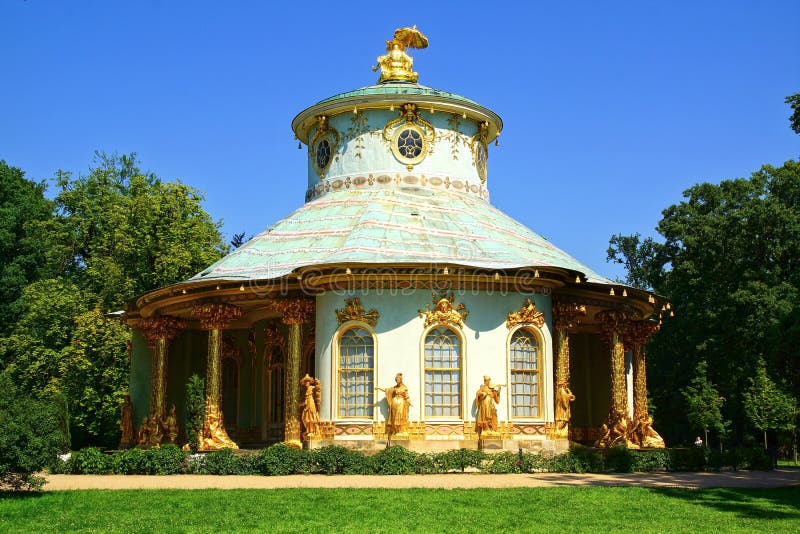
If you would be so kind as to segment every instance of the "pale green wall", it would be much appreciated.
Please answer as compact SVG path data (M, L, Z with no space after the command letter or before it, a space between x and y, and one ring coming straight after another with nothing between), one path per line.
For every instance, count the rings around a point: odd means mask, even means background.
M410 420L435 420L423 417L423 391L421 342L426 329L417 311L432 303L430 290L383 291L371 290L367 292L338 293L329 292L317 297L316 333L317 337L317 374L323 385L321 413L322 419L337 419L336 414L332 414L335 404L335 374L332 347L332 340L338 325L334 311L343 307L345 298L359 296L366 310L377 309L381 316L375 330L377 335L376 352L376 386L385 388L394 384L394 377L397 372L402 372L413 402L409 415ZM462 377L462 401L465 420L474 420L476 412L474 398L485 374L491 375L493 383L508 384L507 346L509 335L505 322L508 313L520 309L526 296L518 294L474 293L468 291L463 294L456 292L455 304L464 303L470 313L463 329L465 338ZM546 324L542 329L544 340L542 417L535 421L552 421L552 376L551 299L545 295L531 296L539 310L545 313ZM498 409L498 418L508 420L508 389L504 387ZM382 392L376 398L379 402L377 420L386 420L387 408Z

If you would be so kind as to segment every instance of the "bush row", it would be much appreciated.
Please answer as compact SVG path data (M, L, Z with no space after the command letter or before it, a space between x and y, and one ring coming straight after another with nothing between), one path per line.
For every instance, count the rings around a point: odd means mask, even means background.
M700 448L638 451L619 447L603 452L588 448L575 448L564 454L548 456L538 454L505 452L487 454L477 450L463 449L434 453L416 453L399 446L389 447L371 456L339 446L329 446L312 450L295 449L278 443L256 453L238 453L230 449L192 455L172 445L147 450L133 449L108 455L95 448L83 449L72 454L68 461L58 461L51 471L58 473L81 474L136 474L159 475L182 474L237 475L342 474L377 474L381 475L445 473L470 469L490 473L525 473L548 472L571 473L601 472L698 471L709 469L772 469L772 461L762 448L735 449L721 453Z

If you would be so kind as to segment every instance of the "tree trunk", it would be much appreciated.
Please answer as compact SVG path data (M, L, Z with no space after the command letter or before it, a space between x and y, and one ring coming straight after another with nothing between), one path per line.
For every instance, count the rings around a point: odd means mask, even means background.
M764 430L764 447L766 451L767 449L767 432L768 431Z
M707 428L704 428L704 433L705 439L704 444L707 449L708 449L708 432Z

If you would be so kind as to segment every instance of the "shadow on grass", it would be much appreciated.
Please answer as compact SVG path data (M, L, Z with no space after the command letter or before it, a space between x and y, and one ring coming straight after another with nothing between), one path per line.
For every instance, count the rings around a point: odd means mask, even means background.
M776 488L719 488L690 490L675 488L650 488L652 493L678 499L693 505L711 508L717 511L736 514L739 518L758 519L800 519L800 486Z
M0 490L0 500L21 499L33 499L41 497L44 495L44 492L35 490L29 491L24 491Z

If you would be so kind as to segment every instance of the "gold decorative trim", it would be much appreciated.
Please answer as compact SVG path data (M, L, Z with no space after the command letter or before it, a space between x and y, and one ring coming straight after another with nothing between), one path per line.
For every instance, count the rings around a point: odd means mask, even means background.
M568 329L573 328L578 324L580 317L585 317L587 313L585 304L556 302L554 308L554 321L556 329Z
M460 303L457 307L454 307L454 295L452 292L448 295L446 291L442 291L437 298L435 291L432 296L432 300L433 308L428 304L424 310L418 310L419 316L425 319L424 326L426 328L433 324L450 325L458 327L463 327L463 322L469 314L464 304Z
M309 154L313 165L321 180L325 179L325 175L333 160L338 152L340 140L340 135L338 131L329 124L328 116L320 115L317 118L317 127L313 136L308 145ZM318 144L324 141L328 141L329 151L327 162L322 166L319 165L318 156Z
M141 332L149 347L154 348L158 341L162 339L169 340L178 335L180 331L186 327L186 322L176 317L164 316L154 318L138 320L133 326Z
M398 117L387 122L383 129L383 139L389 143L390 149L397 160L402 163L410 170L417 164L424 160L428 153L432 151L436 131L432 124L421 118L417 110L417 106L411 102L403 105ZM409 157L401 152L398 143L401 134L408 130L414 131L420 136L421 142L420 153L413 157Z
M511 330L514 326L522 324L535 326L540 328L544 325L545 321L544 313L537 310L535 305L528 297L525 301L519 311L507 313L507 328Z
M489 125L486 121L479 123L478 130L470 139L470 147L473 154L473 162L478 172L482 185L486 182L487 175L488 153L488 131Z
M357 296L351 299L345 299L345 304L344 308L335 310L338 323L340 325L348 321L357 321L362 322L374 327L377 323L380 317L379 311L373 309L367 312Z

